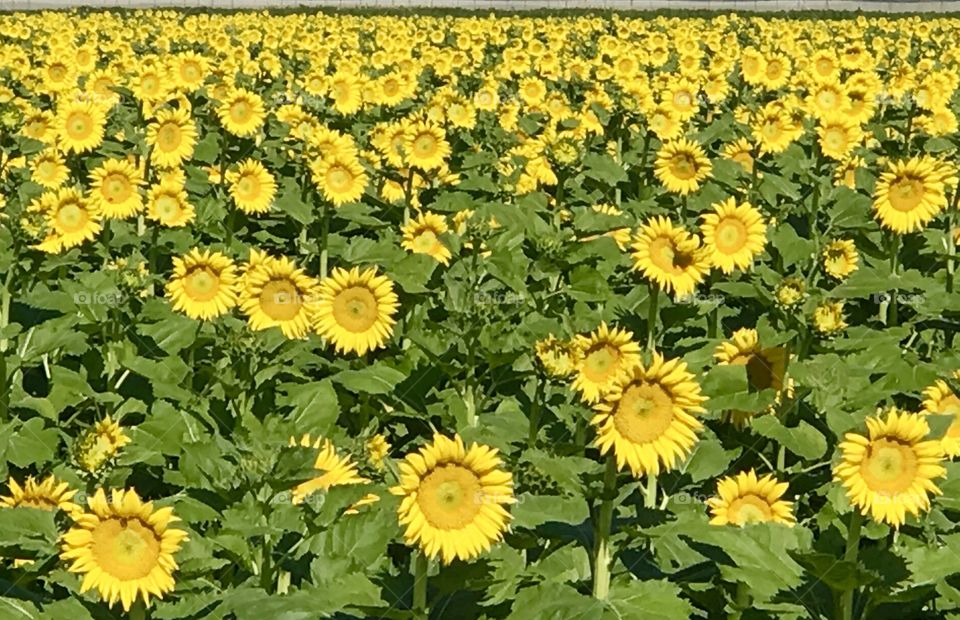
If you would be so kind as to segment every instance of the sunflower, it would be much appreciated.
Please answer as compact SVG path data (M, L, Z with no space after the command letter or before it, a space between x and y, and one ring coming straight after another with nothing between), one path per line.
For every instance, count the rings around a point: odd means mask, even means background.
M535 346L537 358L550 375L559 378L567 377L576 372L581 353L579 348L575 342L559 340L555 336L551 335L546 338L538 341Z
M735 141L725 145L722 150L723 157L737 163L748 173L752 173L754 166L754 146L745 138L740 138Z
M932 158L925 156L911 158L907 161L891 162L888 166L888 170L882 173L876 184L873 207L876 215L883 227L901 234L920 230L945 208L947 203L944 185L938 162Z
M395 322L393 316L400 305L391 280L385 276L376 274L376 268L369 268L361 272L358 266L348 271L337 267L320 283L314 315L314 326L317 333L332 342L337 352L354 352L359 355L385 346L387 339L391 336Z
M407 456L399 465L399 484L389 490L402 498L398 510L399 523L405 527L405 540L410 544L416 544L429 558L440 556L443 564L450 564L457 558L466 561L478 556L501 538L511 517L503 506L514 502L512 475L504 470L496 449L474 443L467 447L458 435L451 438L436 434L432 443Z
M326 198L336 206L359 201L363 195L368 182L368 178L362 166L356 157L348 155L335 155L327 158L315 160L311 165L311 175L314 182Z
M700 387L681 359L667 360L655 351L649 367L638 360L617 377L602 401L594 407L596 414L592 420L597 432L596 444L602 454L607 454L612 448L619 470L628 465L635 478L643 475L656 476L662 471L669 471L690 454L702 425L692 414L703 412L702 404L707 399L701 395Z
M634 270L639 271L668 293L672 291L679 297L684 297L692 293L710 269L710 249L701 246L699 238L689 233L681 227L676 227L665 217L655 216L642 225L633 244Z
M430 170L442 167L446 158L450 156L451 149L446 139L442 128L425 122L420 122L407 127L405 136L404 151L407 165L416 167L425 170Z
M265 120L265 112L262 98L258 94L242 88L238 88L227 94L217 111L220 121L228 132L236 136L243 137L252 135L262 126Z
M744 526L749 524L769 522L792 526L797 522L793 513L793 503L781 499L788 489L788 483L780 482L770 474L758 478L755 471L751 470L739 473L733 477L724 477L717 482L717 494L706 501L712 515L710 525L731 525Z
M380 434L376 434L369 439L365 444L367 449L368 459L370 463L375 469L380 470L384 469L384 459L388 456L391 446L384 435Z
M103 489L99 489L89 501L90 512L79 513L74 519L76 524L63 535L61 559L71 562L68 571L83 574L81 593L96 588L111 607L119 600L124 610L128 611L139 596L149 606L150 597L162 598L164 594L173 590L176 585L171 573L178 568L174 556L188 536L184 530L171 528L170 524L178 520L170 506L154 510L152 502L143 502L134 490L112 490L112 501L108 501Z
M126 160L116 159L108 159L90 173L90 191L88 200L97 207L103 216L109 219L125 219L139 213L143 210L143 199L138 189L143 183L143 178L139 170L132 164Z
M882 413L866 419L868 433L866 437L856 433L847 433L839 445L842 455L841 461L833 469L834 477L846 490L847 496L863 515L870 514L874 519L897 528L904 523L908 512L916 516L930 508L928 493L939 495L942 491L932 482L936 478L945 476L946 470L942 465L943 455L940 440L925 440L930 431L927 421L921 415L892 408L883 420Z
M44 214L49 235L41 245L41 249L50 253L59 253L93 239L102 230L101 216L97 209L86 200L78 190L71 188L65 188L43 194L30 205L29 210Z
M85 432L77 442L74 448L75 459L80 469L88 473L94 473L105 463L116 455L122 447L128 444L131 440L123 431L122 427L109 416L107 416Z
M194 91L202 86L209 68L207 59L203 56L191 51L187 51L177 55L173 62L172 71L172 77L177 87L188 92Z
M844 306L844 301L825 301L816 307L813 317L815 330L824 336L832 336L846 329L849 325L845 322L843 310Z
M596 330L587 336L578 335L574 341L578 350L576 357L576 374L571 385L574 390L579 391L583 402L596 403L610 390L618 379L627 373L632 366L640 362L640 346L632 340L632 332L616 328L610 329L603 321Z
M923 394L925 398L922 404L925 413L929 415L935 415L952 416L952 420L941 439L942 448L947 457L953 458L960 455L960 398L946 381L938 379L934 384L924 389ZM954 371L953 380L960 380L960 371Z
M104 138L104 130L106 123L106 114L102 108L88 101L76 101L62 104L58 109L55 123L60 148L70 152L81 153L93 150L100 146Z
M821 119L818 129L819 142L822 153L828 157L838 161L844 161L848 159L852 150L864 140L864 134L858 123L839 114L833 114Z
M196 127L187 110L180 108L161 110L157 112L155 120L148 125L146 140L151 149L150 154L151 160L160 168L174 168L192 157L197 137Z
M272 204L276 191L276 185L273 175L263 167L261 163L253 159L247 159L239 163L237 169L227 172L226 179L230 184L229 189L231 196L239 209L247 214L258 214L267 212Z
M804 279L797 277L789 277L783 279L777 287L775 291L775 296L777 303L783 307L788 308L794 306L803 300L806 295L806 285Z
M33 477L28 477L22 487L12 476L8 481L9 496L0 496L0 507L9 508L15 508L21 506L49 511L61 510L71 515L80 510L79 506L71 501L78 491L70 488L67 482L59 481L52 475L38 483Z
M730 274L737 268L744 270L750 266L754 257L762 251L766 243L766 228L762 214L748 203L738 205L733 197L712 206L714 211L703 216L703 224L701 228L704 240L704 246L709 249L713 266L719 268L726 274Z
M750 388L757 391L772 389L776 391L776 402L779 402L786 384L788 397L790 389L785 377L787 358L786 350L782 347L762 348L759 341L759 333L754 329L743 328L736 331L728 341L721 342L714 351L714 359L720 365L746 366L747 377ZM743 427L754 414L753 412L734 410L730 412L731 421L738 427Z
M451 252L440 239L440 235L446 233L448 229L445 219L437 214L426 212L422 212L419 216L401 228L403 235L401 246L413 253L429 255L442 264L447 266L451 257Z
M230 258L219 252L204 251L194 248L183 257L173 257L173 276L166 286L166 295L172 301L174 310L181 312L192 318L200 320L208 320L226 313L237 305L238 295L238 278L235 264Z
M292 261L286 257L276 258L267 256L259 263L249 269L244 276L239 301L240 308L248 317L249 326L256 331L278 326L286 338L295 339L304 338L309 329L312 315L312 300L315 293L317 284L315 279L309 276Z
M47 189L57 189L65 183L69 175L69 171L62 156L56 148L48 148L40 152L30 161L31 179L38 184Z
M847 239L833 240L825 246L822 252L823 267L827 274L841 281L858 269L859 256L854 241Z
M152 220L157 221L167 227L182 227L193 221L195 217L195 210L188 200L187 194L181 185L174 183L159 183L149 188L147 195L148 208L146 218Z
M296 505L300 504L311 494L318 490L326 491L335 486L369 483L369 480L359 476L357 465L347 456L339 457L334 446L328 439L318 437L313 443L309 434L304 434L298 442L295 437L290 438L289 445L317 449L317 454L313 468L321 472L319 476L302 483L292 489L292 503Z
M678 140L667 143L659 150L655 164L655 176L661 181L668 191L685 195L698 190L702 182L710 176L712 168L710 161L706 156L702 147L698 143L682 138Z

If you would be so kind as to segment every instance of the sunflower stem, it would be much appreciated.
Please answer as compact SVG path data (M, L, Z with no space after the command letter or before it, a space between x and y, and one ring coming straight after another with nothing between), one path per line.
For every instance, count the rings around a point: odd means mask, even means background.
M330 214L327 200L322 200L321 225L321 232L319 242L319 272L321 280L327 277L328 263L328 242Z
M948 213L946 236L946 244L947 258L946 265L947 269L946 284L946 293L954 293L955 273L956 267L955 263L956 247L956 243L954 238L955 218L957 207L957 199L960 194L960 186L958 186L954 193L952 209Z
M658 309L659 291L653 283L649 284L649 302L647 326L647 342L646 347L649 352L655 351L655 338L656 324L658 316Z
M850 522L848 528L844 558L845 562L856 563L858 558L861 529L863 518L862 514L855 508L851 512ZM853 601L856 588L852 587L843 591L841 601L841 620L852 620L853 614Z
M734 601L734 610L728 614L728 620L739 620L742 616L743 612L749 607L751 599L748 586L743 582L737 582L735 590Z
M128 616L129 620L147 620L149 617L149 611L144 603L138 600L139 601L135 601L129 612Z
M536 384L534 397L531 406L531 412L529 422L529 431L528 444L532 449L535 445L539 429L539 424L542 411L542 401L544 394L544 386L545 382L541 372L538 370L535 376Z
M423 551L416 551L414 562L414 580L413 605L414 617L418 620L427 620L428 616L427 599L427 586L429 563L429 559Z
M890 232L890 268L892 278L896 279L899 267L898 262L898 256L900 245L900 237L895 233ZM898 325L898 290L894 289L891 294L888 307L887 326Z
M613 454L608 454L603 483L603 492L601 504L597 518L595 534L593 577L593 596L597 599L602 600L608 597L610 583L610 567L612 556L610 551L609 540L612 524L615 500L617 495L616 488L617 469Z
M657 505L657 492L658 490L657 477L648 474L646 485L644 488L644 504L647 509L656 509Z

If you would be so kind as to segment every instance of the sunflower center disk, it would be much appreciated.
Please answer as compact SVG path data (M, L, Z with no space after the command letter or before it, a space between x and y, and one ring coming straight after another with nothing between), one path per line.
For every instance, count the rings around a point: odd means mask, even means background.
M601 383L605 382L614 374L618 367L620 356L619 350L615 347L606 343L588 352L585 357L584 373L589 380L594 382Z
M418 504L428 523L436 528L446 530L459 530L470 524L482 507L483 493L479 478L470 470L458 465L449 464L438 467L424 478L420 485L417 500Z
M691 156L685 154L681 154L674 157L672 161L671 171L674 176L682 180L688 180L696 176L697 168L696 163Z
M302 306L302 301L299 291L295 285L287 280L272 280L265 284L261 292L259 300L262 311L270 318L277 321L288 321L294 319L299 313Z
M230 106L229 113L232 120L237 123L244 123L248 121L253 113L250 104L245 101L237 101Z
M437 245L437 238L434 232L430 230L425 230L418 235L414 241L415 250L419 252L429 252Z
M179 147L181 140L181 131L178 125L174 123L167 123L162 126L158 132L158 138L157 142L161 149L165 151L174 151Z
M725 218L718 223L715 233L715 243L717 248L721 253L728 254L734 254L741 250L746 244L747 240L747 230L745 225L740 220L732 218Z
M103 185L103 193L108 202L115 203L121 203L126 201L131 195L131 188L129 180L125 176L118 174L113 174L105 178Z
M73 139L83 139L89 136L92 131L92 119L85 113L75 113L70 116L66 125L69 136Z
M236 191L239 199L245 201L250 201L255 199L260 193L260 184L258 180L251 175L245 175L241 177L236 185Z
M436 148L436 139L432 136L427 134L419 135L413 144L415 152L422 157L426 157L432 155Z
M621 435L636 444L650 443L661 437L673 421L673 403L669 394L658 385L650 384L634 384L627 388L621 397L613 416L614 425Z
M334 166L327 172L327 181L329 186L336 192L341 192L347 190L351 186L353 179L353 175L341 166Z
M158 564L160 549L160 542L152 529L145 527L139 519L129 519L112 518L100 523L93 532L92 552L98 566L105 572L122 581L129 581L146 577Z
M158 214L166 221L173 219L180 211L179 203L173 196L165 195L158 198L155 203L155 207Z
M56 218L59 225L66 232L74 232L83 228L87 222L88 219L86 211L76 204L66 204L58 210Z
M219 277L213 271L208 268L200 268L192 272L186 279L184 288L187 296L196 301L205 302L214 299L219 291L220 285Z
M748 524L765 522L770 520L772 516L770 507L767 502L753 494L750 494L732 501L727 512L727 517L730 522L740 526Z
M891 184L889 190L888 198L892 207L898 211L903 212L910 212L918 206L923 198L924 190L923 184L920 180L907 178L903 178Z
M350 287L338 294L333 302L333 316L339 326L353 333L363 333L370 329L376 322L378 318L378 305L376 299L370 290L364 287Z
M906 491L913 485L917 472L917 457L911 447L889 439L879 439L872 444L860 467L861 473L868 487L873 491L894 495Z

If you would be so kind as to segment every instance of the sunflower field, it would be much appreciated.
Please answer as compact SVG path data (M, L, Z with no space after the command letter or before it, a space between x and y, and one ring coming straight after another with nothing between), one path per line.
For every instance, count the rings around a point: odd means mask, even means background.
M68 11L0 14L0 610L0 619L602 619L607 620L960 618L960 464L959 294L957 290L960 19L946 17L381 14L290 12Z

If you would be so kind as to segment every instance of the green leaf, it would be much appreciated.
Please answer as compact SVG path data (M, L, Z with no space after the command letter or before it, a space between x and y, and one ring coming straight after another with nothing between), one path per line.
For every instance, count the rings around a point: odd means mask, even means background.
M615 185L627 179L627 175L622 166L615 161L611 156L604 154L589 153L584 156L583 161L586 176L603 182L611 186Z
M796 427L787 427L774 415L755 416L751 424L753 430L758 434L775 440L784 446L793 453L805 459L812 460L822 457L827 449L827 441L821 432L807 422L802 419Z
M617 580L611 584L607 605L614 610L614 614L604 614L604 619L631 620L684 620L691 618L694 610L692 605L681 597L681 591L678 585L665 580L634 580L625 582Z
M342 385L350 391L371 394L385 394L391 392L395 386L406 378L405 374L382 363L375 363L360 370L344 370L332 376L332 380Z
M536 496L528 494L522 494L517 498L517 502L512 511L513 516L512 527L534 528L548 522L554 522L572 524L578 524L588 519L589 515L586 504L582 497L546 496Z
M44 428L44 421L40 418L31 418L22 424L12 437L6 451L6 458L18 467L25 467L29 465L38 465L46 463L53 459L59 444L59 434L55 428Z
M278 386L277 406L290 407L291 411L286 417L294 427L318 436L329 436L340 412L336 391L329 379L308 383L285 383Z

